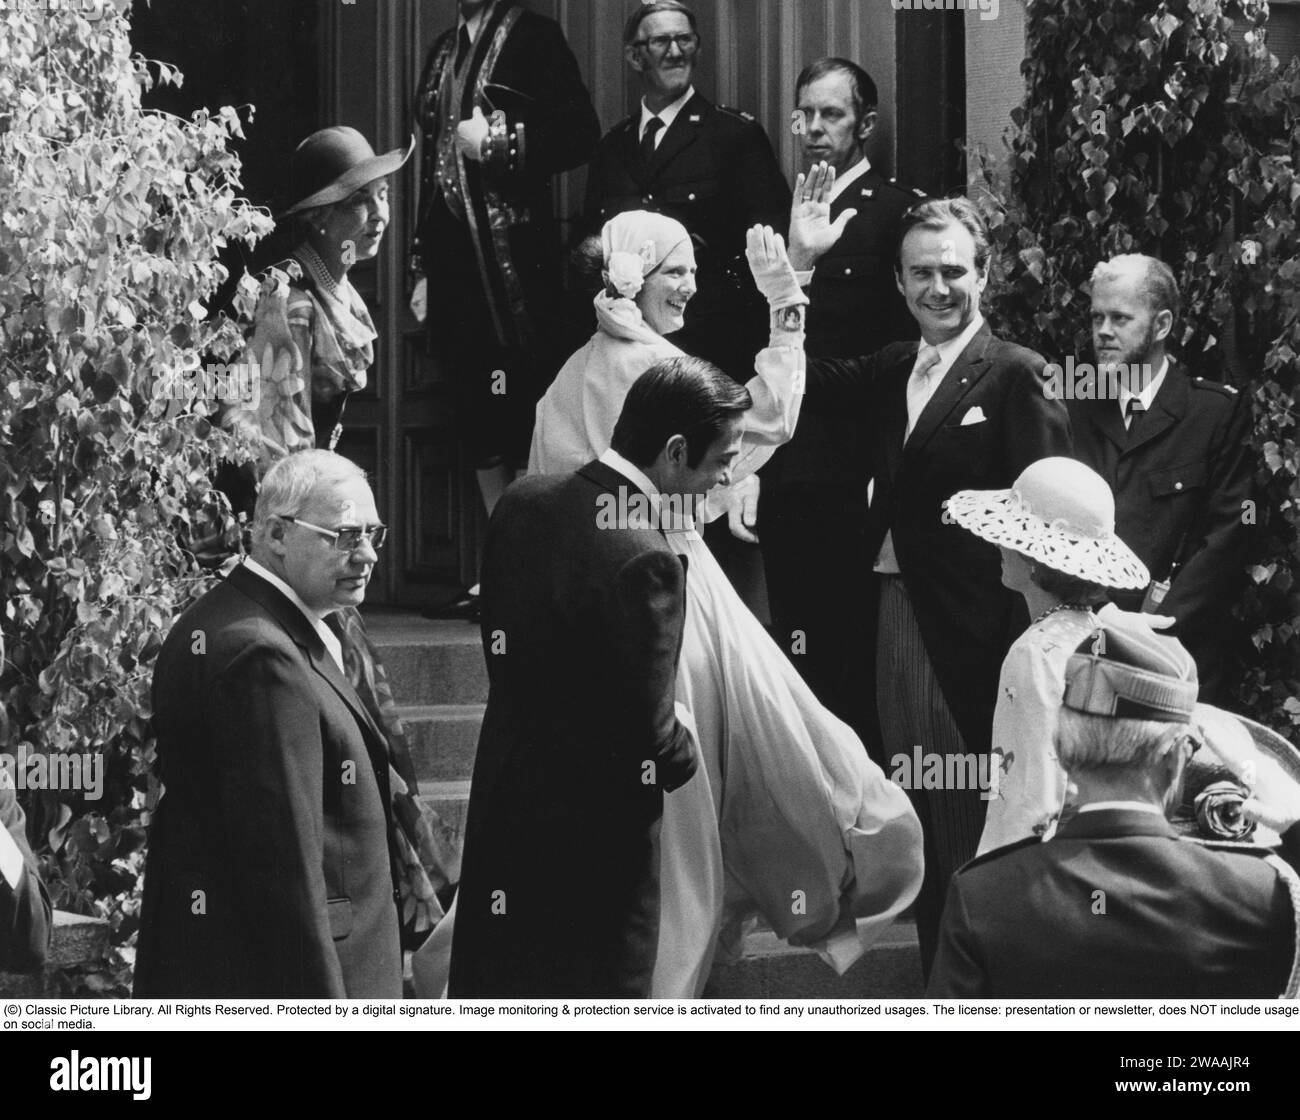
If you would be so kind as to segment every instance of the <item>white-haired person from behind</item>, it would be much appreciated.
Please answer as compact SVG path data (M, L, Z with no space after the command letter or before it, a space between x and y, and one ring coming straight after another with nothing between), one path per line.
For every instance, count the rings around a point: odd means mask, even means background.
M1032 837L974 859L956 874L949 889L928 996L932 998L1217 999L1294 999L1300 989L1300 879L1295 869L1300 841L1300 752L1278 734L1243 718L1197 703L1196 663L1178 640L1148 630L1102 622L1096 636L1085 639L1070 657L1056 740L1060 761L1076 787L1077 810L1048 842Z
M1116 625L1150 627L1147 621L1105 605L1112 590L1143 588L1149 581L1147 569L1115 532L1114 496L1101 476L1073 458L1047 457L1028 466L1009 490L960 492L947 502L947 516L1002 551L1002 584L1024 596L1032 623L1009 650L1002 667L994 716L987 791L988 808L977 856L1030 836L1050 837L1067 802L1067 779L1054 753L1053 736L1064 689L1066 665L1078 644L1099 632L1101 615Z

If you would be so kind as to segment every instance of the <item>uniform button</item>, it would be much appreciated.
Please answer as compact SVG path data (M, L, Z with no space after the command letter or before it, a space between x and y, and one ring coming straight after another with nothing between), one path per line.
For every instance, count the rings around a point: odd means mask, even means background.
M696 198L696 193L691 193L689 196L689 200L693 202Z
M845 275L852 275L852 271L851 267L845 269Z
M1180 491L1184 488L1182 482L1177 482L1174 487L1176 491Z

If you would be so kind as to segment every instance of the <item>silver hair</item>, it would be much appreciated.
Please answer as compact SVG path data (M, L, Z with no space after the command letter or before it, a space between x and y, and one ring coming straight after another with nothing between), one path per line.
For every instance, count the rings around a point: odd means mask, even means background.
M293 453L275 463L262 480L254 512L253 533L255 540L262 540L271 519L275 517L297 517L308 505L319 486L356 480L367 481L366 472L351 460L328 450L313 449Z
M1086 771L1108 768L1141 770L1153 765L1181 738L1189 732L1189 725L1167 722L1113 717L1079 712L1063 707L1059 713L1055 736L1058 761L1067 772Z
M1176 279L1170 267L1164 262L1154 257L1141 254L1122 254L1097 264L1091 275L1090 284L1095 285L1100 282L1111 282L1130 276L1137 276L1142 293L1152 310L1157 312L1169 310L1177 320L1181 309L1181 298Z

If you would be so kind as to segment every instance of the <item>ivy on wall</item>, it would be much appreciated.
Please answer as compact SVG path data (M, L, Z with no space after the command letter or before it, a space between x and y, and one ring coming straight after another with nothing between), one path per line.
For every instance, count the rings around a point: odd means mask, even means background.
M1095 263L1120 253L1148 253L1171 264L1185 300L1173 347L1193 374L1231 383L1250 395L1255 415L1257 506L1242 513L1252 527L1252 562L1238 613L1252 638L1238 665L1236 694L1243 711L1300 741L1300 457L1296 431L1300 338L1300 60L1284 66L1267 50L1268 5L1261 0L1028 0L1024 96L1006 136L1007 159L975 153L996 244L989 304L994 327L1057 362L1091 352L1087 282Z
M125 0L107 0L103 5L11 6L0 11L0 377L0 750L29 764L19 777L31 830L56 907L107 918L117 947L105 971L75 980L82 990L122 991L129 978L147 824L159 792L151 772L150 687L154 659L175 616L208 584L190 549L201 534L235 531L228 504L209 481L219 460L248 457L209 417L208 404L179 394L176 373L234 354L243 343L240 325L223 315L208 317L203 304L228 277L217 256L230 241L254 242L270 230L270 218L240 197L240 162L228 146L243 124L230 107L185 120L141 109L141 93L157 81L179 83L173 69L131 55ZM234 298L235 315L250 315L258 284L246 277ZM48 766L48 761L83 755L79 770ZM101 766L102 789L88 779Z

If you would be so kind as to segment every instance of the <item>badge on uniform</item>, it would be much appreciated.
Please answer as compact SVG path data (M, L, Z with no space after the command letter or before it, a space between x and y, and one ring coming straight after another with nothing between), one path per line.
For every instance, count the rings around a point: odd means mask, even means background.
M860 194L864 197L871 198L874 194L874 189L867 188L863 188Z
M700 123L701 119L701 114L692 114L689 118L690 123Z

